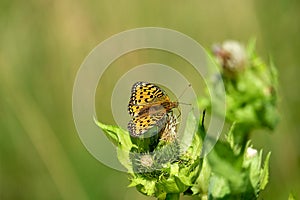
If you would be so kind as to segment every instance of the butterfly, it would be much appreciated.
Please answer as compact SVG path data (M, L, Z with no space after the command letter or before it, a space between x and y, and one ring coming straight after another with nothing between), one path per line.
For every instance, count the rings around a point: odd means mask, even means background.
M131 96L128 107L128 111L132 118L128 124L128 128L129 132L132 137L138 137L148 132L153 131L153 134L156 134L162 131L165 127L169 119L168 113L172 113L172 108L178 108L178 102L174 101L175 102L171 101L165 91L153 83L143 82L140 81L135 83L132 87L131 92Z

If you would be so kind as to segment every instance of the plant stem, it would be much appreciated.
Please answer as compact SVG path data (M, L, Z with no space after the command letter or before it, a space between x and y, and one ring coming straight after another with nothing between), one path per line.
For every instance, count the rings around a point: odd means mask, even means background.
M166 200L179 200L180 198L180 193L168 193L166 196Z

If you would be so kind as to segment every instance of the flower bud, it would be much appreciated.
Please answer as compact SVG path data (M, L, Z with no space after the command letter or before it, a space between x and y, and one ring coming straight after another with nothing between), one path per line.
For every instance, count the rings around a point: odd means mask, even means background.
M224 42L223 43L222 45L218 44L213 45L212 49L213 53L216 57L218 62L222 67L223 73L225 76L232 77L243 70L245 68L247 57L246 59L246 54L245 49L243 45L236 41L229 40Z

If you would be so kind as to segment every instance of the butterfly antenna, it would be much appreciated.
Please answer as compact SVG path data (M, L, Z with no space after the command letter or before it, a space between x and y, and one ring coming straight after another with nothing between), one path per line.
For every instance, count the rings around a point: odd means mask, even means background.
M189 103L179 102L177 103L183 105L187 105L191 106L193 104Z
M191 87L192 85L190 82L187 87L186 87L178 98L178 100L182 97L187 90L187 89ZM178 104L185 105L193 106L192 105L191 103L187 103L181 102L178 101Z
M190 82L187 87L186 87L178 98L179 100L187 90L187 89L191 87L192 85Z

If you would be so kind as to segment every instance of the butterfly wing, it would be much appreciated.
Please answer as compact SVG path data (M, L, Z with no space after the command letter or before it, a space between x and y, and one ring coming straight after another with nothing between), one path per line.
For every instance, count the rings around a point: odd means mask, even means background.
M160 140L165 142L170 143L174 142L177 138L177 125L178 123L176 117L172 114L174 113L168 113L167 116L167 120L166 125L163 132L162 133L161 138Z
M131 92L131 96L128 107L128 111L131 116L136 117L140 115L141 111L148 107L150 107L158 102L169 102L170 100L169 98L163 90L157 86L151 83L145 82L136 82L133 86Z
M149 115L142 115L134 117L133 119L129 121L128 125L128 129L131 136L134 137L138 137L145 134L147 132L149 133L149 137L151 135L158 134L165 126L167 119L167 115L165 111L163 110L160 112L159 112Z

